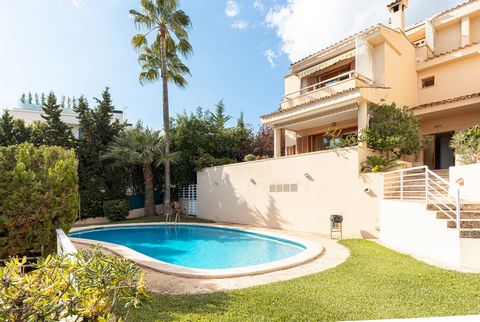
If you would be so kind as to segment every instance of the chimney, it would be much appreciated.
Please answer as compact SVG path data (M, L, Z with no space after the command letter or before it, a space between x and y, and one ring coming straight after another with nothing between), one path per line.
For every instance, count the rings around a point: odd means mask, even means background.
M386 6L388 9L391 15L390 20L390 27L393 29L400 29L401 31L405 31L405 10L407 9L408 5L408 0L396 0Z

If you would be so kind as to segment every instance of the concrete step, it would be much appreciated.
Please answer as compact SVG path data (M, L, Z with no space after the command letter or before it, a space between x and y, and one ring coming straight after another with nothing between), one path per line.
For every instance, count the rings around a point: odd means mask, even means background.
M476 203L462 203L461 206L461 210L465 211L469 211L480 212L480 204ZM429 204L428 206L427 204L427 210L437 211L440 209L434 205ZM452 209L455 209L456 206L453 204L448 204L448 207ZM441 205L437 205L443 210L450 210L446 207Z
M461 212L460 214L460 218L463 219L471 219L480 220L480 212ZM457 215L453 212L447 212L447 213L452 216L450 217L446 214L443 212L438 211L436 214L436 218L439 219L449 219L457 217L455 216Z
M476 228L480 229L480 220L469 220L467 221L461 221L460 224L460 228L463 229L469 229ZM447 223L447 227L450 228L457 228L456 222L452 220L449 220Z
M460 231L460 238L465 238L480 239L480 228L479 230L475 229L471 229L469 230L464 230Z

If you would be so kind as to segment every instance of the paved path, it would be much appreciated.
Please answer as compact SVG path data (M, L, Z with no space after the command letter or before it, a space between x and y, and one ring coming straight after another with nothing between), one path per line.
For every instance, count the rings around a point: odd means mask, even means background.
M232 278L212 279L202 279L186 278L160 273L149 269L143 268L145 272L145 278L148 288L153 291L165 293L180 294L188 293L189 294L214 292L216 291L237 289L266 284L274 282L287 280L320 272L337 266L345 261L349 255L349 250L329 238L317 234L287 231L281 230L281 231L269 229L249 227L259 232L266 231L278 232L282 234L312 240L324 246L325 250L323 255L316 259L310 262L297 267L259 275ZM76 244L75 246L80 249L86 246Z

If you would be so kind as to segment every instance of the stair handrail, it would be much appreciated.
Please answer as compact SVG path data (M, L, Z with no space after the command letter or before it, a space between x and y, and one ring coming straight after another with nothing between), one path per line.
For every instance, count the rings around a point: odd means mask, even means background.
M452 199L450 192L453 185L448 181L429 169L428 166L418 166L416 167L400 169L382 173L382 191L383 199L385 199L385 190L386 179L393 179L387 176L394 174L399 174L399 179L391 181L387 183L394 184L398 180L400 191L399 201L404 201L405 182L404 177L406 173L418 170L422 170L424 173L420 173L417 175L424 175L424 181L425 205L428 207L429 202L440 211L444 213L449 218L455 220L457 230L460 230L461 214L461 206L460 187L457 183L454 186L455 195ZM455 218L450 214L455 213ZM447 188L443 187L441 184L445 185ZM435 193L430 193L431 189ZM450 207L451 203L455 206ZM420 187L423 185L416 185ZM433 180L434 177L437 181Z

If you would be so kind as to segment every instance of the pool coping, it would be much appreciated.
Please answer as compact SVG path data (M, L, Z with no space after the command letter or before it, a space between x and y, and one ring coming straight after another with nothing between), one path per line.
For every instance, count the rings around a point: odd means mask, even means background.
M196 269L172 264L158 260L143 254L125 246L112 243L80 238L69 237L72 242L85 245L98 245L117 255L131 260L141 266L161 273L189 278L208 279L228 278L263 274L286 269L301 265L311 261L323 255L325 251L324 246L316 242L311 241L295 237L284 235L280 233L245 227L233 226L218 224L190 223L178 223L175 225L202 226L230 229L268 236L269 237L278 238L301 244L305 247L305 250L293 256L284 259L262 264L237 268L219 269ZM85 227L76 227L71 230L70 233L99 228L167 225L167 223L133 223L129 224L119 224L97 225ZM174 225L169 222L168 225Z

